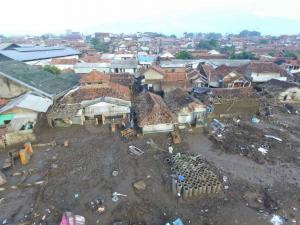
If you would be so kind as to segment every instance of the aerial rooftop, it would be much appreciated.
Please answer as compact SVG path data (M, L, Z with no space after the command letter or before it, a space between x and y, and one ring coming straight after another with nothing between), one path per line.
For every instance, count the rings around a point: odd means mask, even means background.
M16 82L17 83L30 89L38 92L48 97L55 98L55 97L64 93L70 89L78 84L79 80L79 76L75 74L67 74L55 75L26 64L22 62L12 60L10 61L4 61L0 62L0 75L5 77Z

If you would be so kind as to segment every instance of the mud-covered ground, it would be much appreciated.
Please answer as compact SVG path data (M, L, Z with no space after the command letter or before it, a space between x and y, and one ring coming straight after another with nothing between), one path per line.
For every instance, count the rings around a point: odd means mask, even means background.
M272 116L265 116L261 114L260 116L254 115L260 121L257 123L253 123L252 118L234 119L229 119L224 121L225 129L223 132L217 132L213 134L211 139L216 142L219 147L226 152L232 154L239 154L249 158L260 164L291 163L300 166L300 118L300 114L289 114L282 105L272 109ZM294 106L295 109L300 107L298 106ZM261 152L265 150L267 152Z
M4 171L9 182L4 186L5 190L0 191L0 221L6 219L10 225L22 220L26 220L38 225L44 217L43 224L59 224L63 211L71 211L85 217L88 225L102 224L107 225L120 220L125 224L163 224L178 217L182 218L184 224L201 225L258 225L270 224L273 213L286 217L286 224L300 223L300 174L299 166L294 161L269 164L258 164L251 160L238 154L230 154L226 153L213 144L202 131L196 130L182 134L183 143L175 147L175 152L183 152L201 156L218 171L221 176L226 176L229 180L223 184L229 188L217 196L184 201L173 196L170 190L170 168L165 159L169 157L169 153L157 149L167 150L169 140L168 135L163 134L139 137L128 143L123 142L117 133L112 134L106 126L75 126L68 128L55 129L45 128L39 132L38 137L40 144L55 140L59 145L55 147L36 148L29 165L23 167L16 161L16 170ZM90 209L86 204L96 199L104 199L105 212L101 214ZM146 152L141 156L131 156L128 152L128 145L135 145ZM132 186L133 182L143 180L147 185L145 191L136 191ZM15 171L32 171L26 178L20 176L12 176ZM112 202L112 192L118 192L128 196L120 196L118 202ZM44 183L27 187L26 184L44 180ZM0 153L0 163L2 164L8 153ZM61 145L67 138L70 142L70 146L66 148ZM155 148L147 143L151 138L159 148ZM111 176L114 170L119 170L118 176ZM18 184L18 188L12 190L11 186Z

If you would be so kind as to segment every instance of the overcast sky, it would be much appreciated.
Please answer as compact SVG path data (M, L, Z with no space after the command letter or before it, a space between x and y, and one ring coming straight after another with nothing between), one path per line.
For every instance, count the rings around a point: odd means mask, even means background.
M0 21L0 34L33 34L54 33L59 34L64 33L67 28L87 34L97 31L119 33L129 33L151 31L160 32L168 34L181 34L184 32L208 32L237 33L244 29L256 30L266 34L278 35L281 34L296 34L300 33L300 0L146 0L30 0L1 0Z

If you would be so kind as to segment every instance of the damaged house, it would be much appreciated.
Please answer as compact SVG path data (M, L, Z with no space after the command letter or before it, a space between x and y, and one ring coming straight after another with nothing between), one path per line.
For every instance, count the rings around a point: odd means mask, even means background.
M190 83L192 88L202 87L206 87L208 83L208 81L207 76L203 75L196 69L192 68L192 66L188 66L186 69L187 79L188 79Z
M48 109L53 103L51 99L41 96L31 92L25 94L11 100L5 105L0 108L0 127L5 128L5 134L2 138L2 142L5 145L11 145L19 143L28 140L34 140L33 128L37 122L38 118L41 113L46 113Z
M268 81L272 79L275 79L283 81L287 81L288 73L282 68L276 64L272 62L251 62L246 66L245 71L245 77L249 80L254 83L263 83Z
M137 126L140 128L143 134L163 132L170 132L174 130L174 127L177 122L176 116L172 113L162 98L158 95L154 94L150 92L147 92L137 97L135 104L135 110Z
M5 61L0 61L0 91L1 89L0 97L9 99L12 98L17 97L29 91L33 91L43 96L47 97L51 99L56 99L62 96L78 84L79 76L74 74L62 74L58 76L48 72L44 71L32 66L25 64L25 63L12 60Z
M211 87L220 88L234 88L247 87L251 86L251 82L244 78L244 74L243 67L234 67L223 65L221 65L211 72L210 79L209 77Z
M273 79L261 85L261 87L262 91L272 98L274 98L279 101L285 103L295 103L300 102L300 85L296 83L292 82L278 81L280 80L277 80Z
M197 99L188 94L187 92L179 88L165 94L164 99L167 105L170 109L174 115L176 115L178 122L179 126L184 128L187 125L201 126L205 126L206 122L206 106Z
M206 104L209 110L208 119L217 118L230 118L240 116L252 116L257 113L258 113L259 109L259 101L252 87L246 87L242 88L212 88L208 90L204 88L203 92L197 91L195 94L193 91L193 95L198 98Z
M142 72L142 74L144 77L144 81L145 89L152 92L157 93L162 93L170 91L175 89L178 88L186 89L190 87L191 85L188 81L187 76L185 70L177 71L176 70L172 72L165 70L158 66L154 65L153 65L149 67L149 68Z
M131 93L128 87L116 83L110 82L109 76L103 73L96 71L94 71L84 77L80 80L81 86L71 91L62 98L58 104L51 109L47 116L49 125L54 126L59 123L65 123L64 126L75 124L83 124L86 122L91 121L97 124L129 124L130 120L131 104ZM59 117L56 115L62 115Z
M62 74L59 76L55 75L18 61L6 59L0 61L0 98L6 100L5 104L2 104L0 116L0 124L2 132L6 134L1 139L4 144L3 146L20 143L29 140L33 140L35 136L34 135L33 128L36 123L40 115L44 114L56 99L62 96L78 84L79 77L73 74Z
M236 66L221 65L216 68L215 68L209 64L199 64L198 69L200 73L204 77L206 77L207 83L210 87L217 88L234 88L247 87L251 86L251 82L247 80L244 76L245 72L245 66L236 67Z

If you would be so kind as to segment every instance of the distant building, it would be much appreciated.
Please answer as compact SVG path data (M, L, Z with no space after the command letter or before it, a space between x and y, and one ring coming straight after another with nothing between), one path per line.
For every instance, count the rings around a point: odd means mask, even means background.
M137 68L138 64L136 60L134 59L124 59L120 60L113 60L110 66L110 72L113 73L128 73L133 75L137 72Z
M111 63L103 62L105 63L88 63L82 62L84 63L78 63L74 65L74 69L75 73L80 74L86 74L92 72L94 70L96 70L100 72L109 73L111 69Z
M80 52L68 47L56 46L52 47L36 46L31 46L29 47L20 47L10 48L7 50L1 50L0 53L1 54L5 56L14 60L24 62L31 65L46 65L50 63L52 59L56 58L63 59L78 59L80 54Z
M63 71L66 70L74 70L74 66L78 61L79 60L75 58L71 58L63 59L56 58L51 60L50 65L52 65Z
M168 52L167 52L163 54L162 54L159 56L161 60L168 60L175 59L175 56Z
M160 93L167 92L173 90L177 88L182 88L186 90L190 87L185 70L175 71L172 72L155 65L153 65L149 67L149 68L142 72L142 74L144 77L144 82L145 88L147 91L151 91L156 93Z
M157 56L153 55L138 55L137 58L138 59L138 63L139 65L147 67L151 65L155 62L156 62L157 58Z
M80 32L76 32L68 31L66 35L65 34L64 39L68 40L69 41L74 41L83 42L84 40L82 34Z

